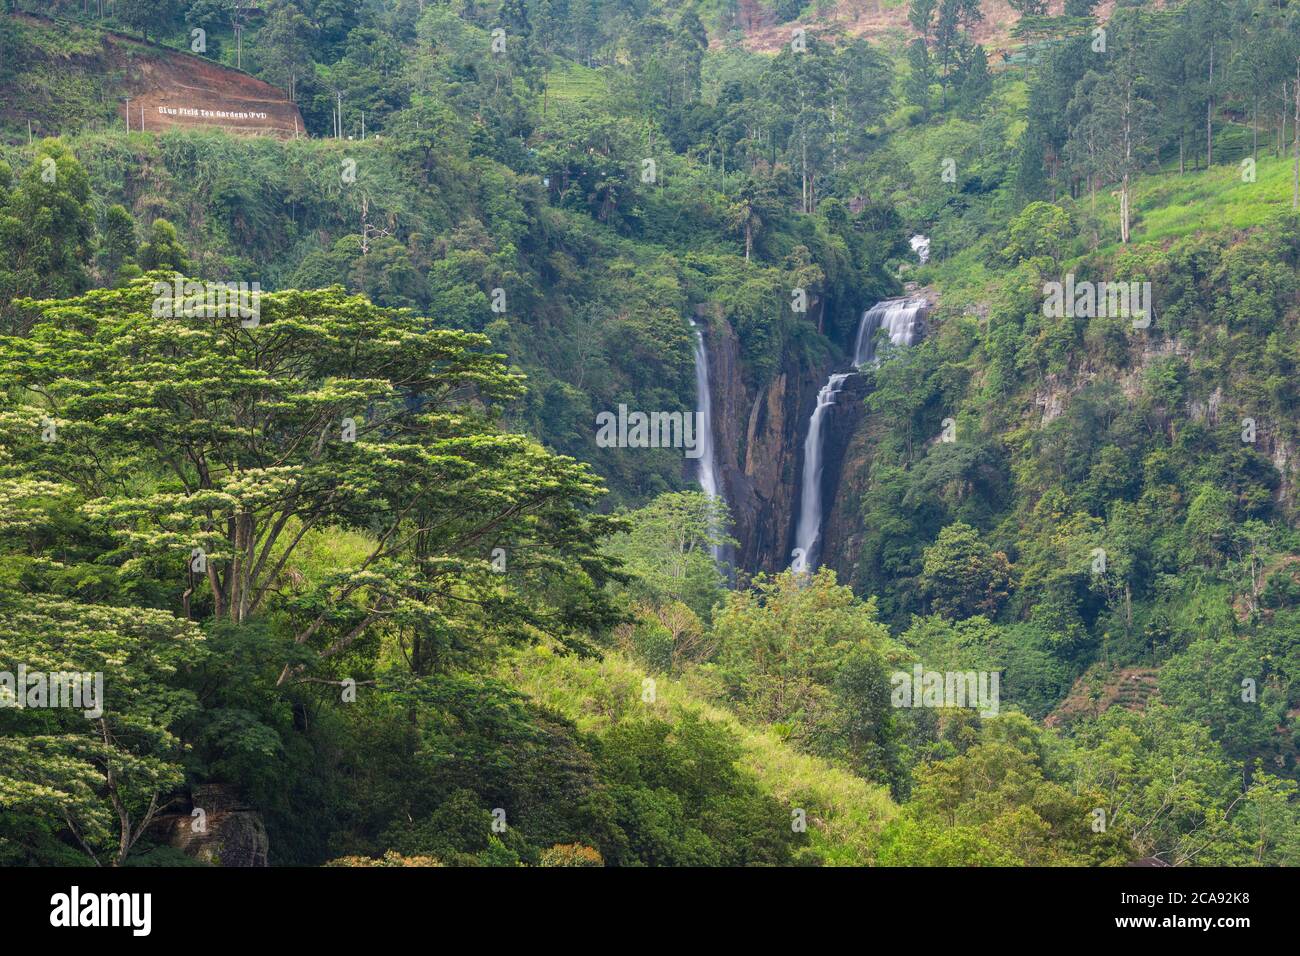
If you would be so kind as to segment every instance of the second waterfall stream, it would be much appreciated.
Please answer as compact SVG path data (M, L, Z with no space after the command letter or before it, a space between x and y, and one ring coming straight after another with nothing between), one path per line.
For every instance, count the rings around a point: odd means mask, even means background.
M826 416L845 382L864 365L877 363L876 349L877 331L887 330L891 343L898 346L911 346L924 335L924 320L928 304L925 298L911 297L881 301L863 313L854 342L853 370L833 373L819 392L809 422L804 443L798 517L795 528L793 562L795 570L814 571L819 562L824 513L823 488Z
M699 439L701 443L701 454L698 460L699 471L698 476L702 491L711 499L722 497L721 477L713 438L712 419L712 401L707 350L701 331L691 319L691 325L695 333L694 365L697 391L697 409L700 418ZM722 558L721 548L714 545L711 549L715 562Z

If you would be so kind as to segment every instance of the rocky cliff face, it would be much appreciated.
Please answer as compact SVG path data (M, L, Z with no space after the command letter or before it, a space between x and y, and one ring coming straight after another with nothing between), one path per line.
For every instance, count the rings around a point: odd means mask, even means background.
M239 799L234 789L220 784L208 784L194 787L191 811L161 815L154 823L153 830L161 840L199 861L221 867L264 867L268 865L268 840L266 830L260 814Z
M788 565L798 489L803 432L815 401L816 392L829 370L829 365L813 367L796 355L788 355L777 373L757 391L746 384L738 340L727 322L715 317L709 321L707 336L714 393L714 426L725 495L733 516L737 567L750 572L780 570Z
M862 544L862 528L859 504L867 486L872 450L878 436L874 435L869 415L864 403L867 392L865 380L857 375L847 381L837 404L831 411L826 447L826 463L823 475L823 499L828 505L822 536L821 566L833 569L840 583L851 584Z
M713 421L723 489L734 519L735 563L743 572L778 571L790 566L801 489L804 443L818 392L833 370L845 371L851 366L847 357L808 360L803 349L789 348L778 371L757 389L747 383L738 340L730 326L721 316L706 316L707 307L701 306L696 314L706 332L713 396ZM823 420L822 496L825 512L818 562L835 570L841 582L851 584L863 535L858 506L867 484L872 450L877 440L864 404L868 388L868 376L850 375ZM910 288L909 294L929 295Z

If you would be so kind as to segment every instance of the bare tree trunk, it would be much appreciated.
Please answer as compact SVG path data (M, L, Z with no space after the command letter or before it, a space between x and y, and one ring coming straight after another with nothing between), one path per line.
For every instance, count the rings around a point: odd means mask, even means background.
M1282 124L1278 131L1278 146L1276 155L1282 156L1282 144L1287 142L1287 103L1290 103L1290 98L1288 98L1287 91L1292 85L1283 79L1282 84L1282 110L1278 111L1282 118Z
M801 196L802 210L806 215L809 211L809 200L808 196L809 190L807 164L806 133L801 130Z
M1207 170L1212 166L1213 158L1212 127L1213 97L1214 62L1214 44L1211 40L1209 55L1209 83L1207 96L1206 125L1207 149L1206 153L1207 161Z
M1129 240L1130 224L1130 173L1132 158L1132 78L1130 78L1128 87L1125 92L1125 112L1123 122L1123 142L1124 156L1123 161L1120 203L1121 231L1121 244L1127 244Z
M1121 243L1126 245L1129 241L1129 177L1126 171L1123 177L1120 199L1121 233Z
M1300 56L1296 61L1296 82L1294 92L1293 143L1293 210L1300 208Z
M837 128L836 121L836 102L832 96L831 107L831 133L832 169L838 171L839 167L838 158Z

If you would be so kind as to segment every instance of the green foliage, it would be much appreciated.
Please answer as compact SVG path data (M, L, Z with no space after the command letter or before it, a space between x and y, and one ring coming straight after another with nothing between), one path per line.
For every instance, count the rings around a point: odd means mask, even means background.
M0 857L4 862L162 864L178 858L144 834L151 816L201 782L232 781L266 818L274 863L362 865L1119 864L1147 854L1178 864L1295 864L1297 538L1293 531L1299 236L1286 143L1297 36L1290 11L1254 1L1229 16L1215 0L1115 10L1097 51L1090 0L1068 0L1062 17L1017 0L1019 50L991 72L968 0L913 0L907 39L879 45L813 31L804 50L758 55L726 41L736 9L539 0L495 6L294 1L118 3L108 11L57 1L58 27L0 16L0 434L0 658L104 672L109 709L95 721L55 707L0 710ZM925 341L865 370L864 470L848 488L850 590L828 573L730 580L726 508L699 495L679 453L598 447L594 415L613 409L693 410L692 319L704 325L738 458L808 368L846 352L863 309L907 280L938 296ZM277 83L302 109L309 137L282 142L191 130L123 134L115 104L156 43L103 39L102 24L187 48L190 25L208 30L208 57ZM889 706L889 672L913 664L1001 674L1001 716ZM1152 320L1044 313L1044 286L1065 278L1152 283ZM158 310L178 272L262 285L256 316ZM932 261L921 267L905 239L929 236ZM782 2L777 20L818 15ZM489 45L499 23L510 35L500 56Z
M601 493L586 469L495 427L492 406L518 394L519 382L474 334L432 329L410 314L387 311L337 290L260 296L235 308L212 310L198 285L181 300L159 273L125 287L40 306L43 316L28 338L4 341L6 383L44 397L9 417L8 437L35 468L61 476L86 494L86 511L119 543L114 558L128 576L175 567L171 594L212 619L243 623L273 600L304 536L313 529L356 530L374 541L320 575L302 575L286 604L296 646L314 648L319 661L339 657L375 623L424 644L412 664L421 672L462 658L481 638L485 625L497 639L521 639L531 627L560 635L602 619L594 591L606 577L591 535L604 522L582 518L576 508ZM563 597L561 606L542 609L511 597L509 581L542 583L550 579L593 590L592 600ZM63 437L49 442L19 422L54 417ZM491 568L492 550L501 546L521 548L500 580ZM133 473L143 479L129 497L104 492ZM456 599L472 597L481 611L467 616ZM483 412L464 406L470 389ZM282 681L303 669L287 662Z
M156 219L151 225L148 239L140 247L138 253L139 265L146 271L187 272L192 268L178 239L175 227L165 219Z
M596 662L551 654L545 647L519 654L510 663L510 673L519 687L539 701L573 718L582 729L599 734L628 721L640 722L649 716L674 724L681 713L691 712L727 728L741 748L740 764L753 774L762 792L775 797L784 808L781 819L788 831L794 807L806 810L807 844L797 850L802 861L821 861L829 865L862 865L873 860L876 834L895 809L886 792L822 758L797 751L773 729L758 729L740 721L730 709L708 703L709 689L693 685L705 675L697 671L680 681L664 677L655 678L653 701L646 701L645 672L629 664L623 656L613 653Z
M789 727L789 737L812 752L836 754L876 780L888 781L894 771L892 723L885 666L890 644L887 630L876 621L874 602L857 601L850 589L836 584L833 572L823 570L811 577L788 571L769 579L759 577L749 590L731 592L713 620L718 650L717 667L727 693L742 713L760 722Z
M698 492L679 492L659 496L645 507L627 515L629 531L610 540L607 552L619 560L632 579L628 590L635 599L658 604L675 601L683 603L702 619L707 619L722 595L724 578L711 552L733 542L721 529L727 525L726 503Z
M741 752L725 729L686 714L674 726L661 721L628 722L613 729L601 739L599 755L610 779L616 826L628 836L626 846L607 858L611 863L654 865L740 865L788 863L796 840L788 812L736 769L735 763Z
M79 674L96 683L74 707L65 694L54 691L61 678L50 678L48 692L36 697L31 687L5 688L11 699L0 710L0 800L6 809L0 829L0 848L8 863L72 862L68 847L59 848L55 840L62 835L84 856L80 864L120 865L184 778L182 761L185 745L176 732L180 721L199 706L195 695L172 684L178 671L199 659L203 649L195 626L164 611L134 607L114 607L71 600L57 595L10 594L0 601L6 624L0 630L0 658L26 668L29 675Z
M1008 244L1001 254L1013 262L1041 256L1049 259L1054 263L1060 260L1067 240L1071 235L1071 224L1067 212L1058 206L1042 202L1034 202L1025 206L1009 226Z
M12 300L21 294L48 297L76 294L90 285L86 267L90 261L94 228L89 179L84 169L70 150L56 139L43 140L30 166L10 184L10 172L0 174L0 304L0 322L11 323L15 315Z
M135 262L138 252L134 221L123 206L116 204L109 207L104 216L104 222L101 232L103 238L98 254L98 264L100 272L107 284L111 284L119 277L128 278L139 272Z
M1124 834L1112 829L1094 833L1092 809L1102 797L1101 791L1081 791L1047 776L1043 761L1041 731L1019 715L1006 715L985 725L977 742L960 755L918 767L911 800L903 814L887 827L882 837L882 862L894 865L986 866L1025 865L1099 865L1124 863L1135 855Z
M1166 706L1155 705L1142 714L1114 707L1097 721L1080 730L1078 744L1067 762L1079 787L1099 794L1098 808L1104 810L1108 831L1117 830L1130 840L1141 856L1159 856L1174 865L1193 863L1229 863L1240 850L1240 836L1224 811L1235 803L1234 791L1238 789L1224 756L1203 726L1179 718Z
M1005 555L994 551L980 540L978 533L968 525L957 523L943 529L933 545L925 549L920 584L937 613L953 617L967 617L980 614L995 615L1007 596L1010 579L1010 567Z

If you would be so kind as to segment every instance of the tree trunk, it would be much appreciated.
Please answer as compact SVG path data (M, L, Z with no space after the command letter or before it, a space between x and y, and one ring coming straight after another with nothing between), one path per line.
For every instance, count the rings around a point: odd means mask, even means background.
M1130 227L1129 214L1130 196L1129 192L1132 161L1132 117L1133 113L1132 98L1133 94L1132 77L1125 92L1125 106L1123 122L1123 159L1120 203L1121 231L1121 244L1128 244Z
M1209 53L1209 82L1207 94L1206 123L1207 148L1206 152L1207 170L1212 166L1213 158L1212 127L1214 66L1214 45L1211 41Z
M1293 199L1292 206L1293 210L1300 208L1300 56L1296 61L1296 80L1294 92L1293 143Z
M1287 91L1292 85L1283 79L1282 84L1282 109L1278 112L1281 117L1282 123L1278 128L1278 148L1274 151L1274 155L1282 156L1282 144L1287 142L1287 103L1290 103L1290 98L1288 98Z
M1121 228L1121 243L1126 245L1129 241L1129 178L1127 173L1125 173L1121 187L1120 204Z
M802 210L806 215L809 211L809 186L807 162L806 131L801 130L801 169L802 191Z

